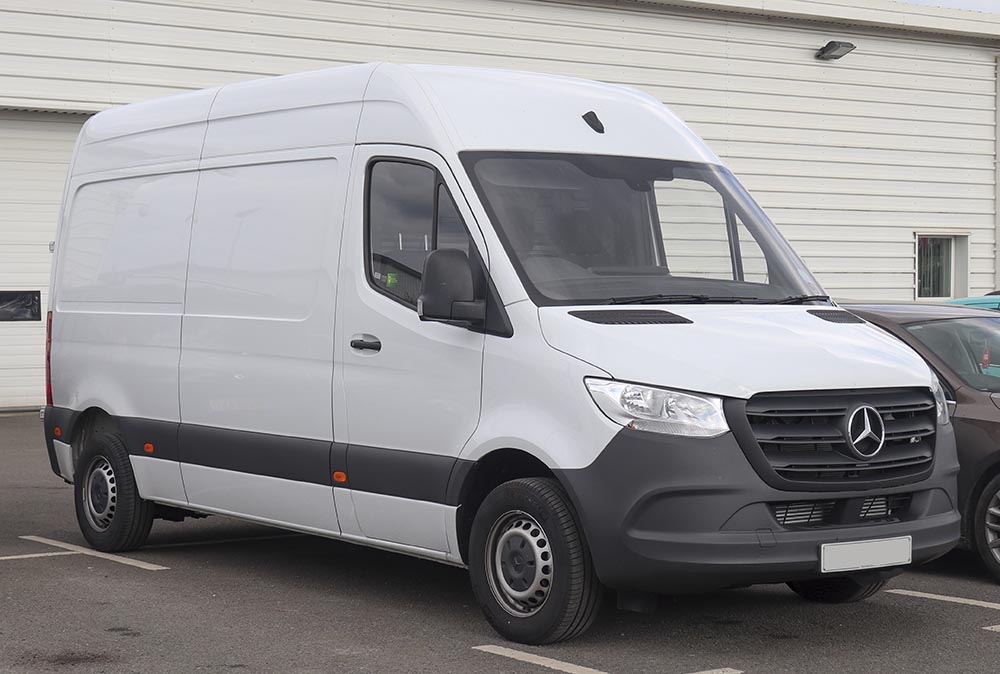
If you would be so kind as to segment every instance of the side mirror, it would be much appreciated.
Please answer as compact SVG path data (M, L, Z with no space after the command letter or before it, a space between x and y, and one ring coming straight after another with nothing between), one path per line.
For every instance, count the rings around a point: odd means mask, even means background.
M438 249L429 254L424 264L421 286L421 293L417 303L417 313L421 320L434 321L453 321L473 324L485 321L485 301L475 299L473 275L472 267L465 252L455 249Z

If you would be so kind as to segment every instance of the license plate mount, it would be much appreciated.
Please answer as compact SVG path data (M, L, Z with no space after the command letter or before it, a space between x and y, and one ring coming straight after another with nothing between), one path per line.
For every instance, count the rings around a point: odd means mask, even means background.
M821 544L821 573L836 573L904 565L912 563L912 536L902 536L902 537Z

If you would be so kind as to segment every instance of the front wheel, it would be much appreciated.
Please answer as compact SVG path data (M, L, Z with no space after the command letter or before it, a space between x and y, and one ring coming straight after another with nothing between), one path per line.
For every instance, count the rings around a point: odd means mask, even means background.
M551 643L575 637L588 629L597 615L603 592L569 498L556 480L543 478L523 478L504 483L490 493L477 511L471 532L469 549L470 575L473 591L487 619L497 632L509 640L529 644Z
M1000 474L987 484L979 495L974 513L973 530L975 541L975 548L986 566L995 577L1000 581Z
M74 492L77 520L84 537L93 548L106 552L121 552L135 549L144 543L150 531L154 513L154 504L142 499L139 495L127 450L121 438L115 434L104 433L94 436L81 453L78 459L74 483Z
M837 577L803 581L789 582L788 586L801 597L807 600L820 603L837 604L858 602L866 599L880 591L885 585L887 581L865 581L850 577Z

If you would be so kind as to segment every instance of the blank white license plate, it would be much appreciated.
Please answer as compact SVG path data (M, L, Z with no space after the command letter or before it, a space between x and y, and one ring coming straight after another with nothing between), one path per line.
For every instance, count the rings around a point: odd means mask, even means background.
M821 545L821 572L828 573L850 571L909 564L912 560L912 540L910 536L895 538L825 544Z

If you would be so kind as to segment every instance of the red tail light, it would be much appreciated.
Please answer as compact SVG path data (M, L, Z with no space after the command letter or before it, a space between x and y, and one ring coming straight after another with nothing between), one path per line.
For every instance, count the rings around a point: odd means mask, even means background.
M46 406L53 406L53 398L51 380L51 363L52 325L52 311L47 312L46 327L45 365L46 387Z

